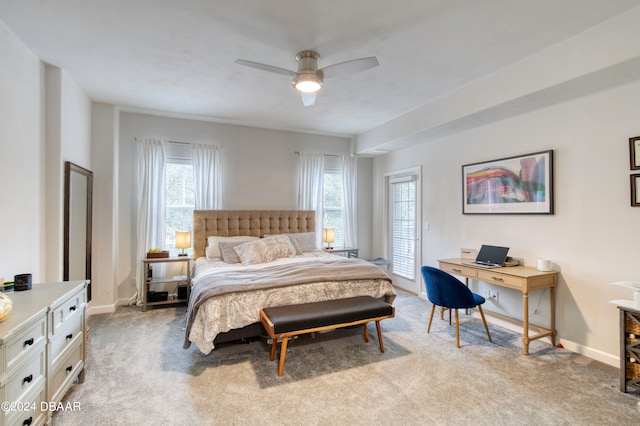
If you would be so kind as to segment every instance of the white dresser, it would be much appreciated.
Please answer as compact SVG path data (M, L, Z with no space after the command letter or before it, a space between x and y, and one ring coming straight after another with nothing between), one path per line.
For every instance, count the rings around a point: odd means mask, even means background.
M6 320L0 323L0 399L2 406L0 413L0 426L9 425L36 425L45 424L51 417L56 406L76 379L83 381L86 356L85 340L86 314L86 289L87 281L75 281L71 282L34 284L32 290L8 293L13 302L13 310Z

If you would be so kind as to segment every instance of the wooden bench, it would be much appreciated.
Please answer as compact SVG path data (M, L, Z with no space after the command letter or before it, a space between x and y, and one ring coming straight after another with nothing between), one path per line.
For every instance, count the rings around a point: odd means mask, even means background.
M272 344L270 352L270 361L274 360L278 338L282 338L278 375L282 377L286 354L287 344L290 337L315 332L363 324L365 341L369 342L367 323L375 320L380 350L384 354L384 349L380 324L381 320L394 317L394 307L384 301L368 296L360 296L349 298L285 306L265 308L260 311L260 318L263 325L272 340Z

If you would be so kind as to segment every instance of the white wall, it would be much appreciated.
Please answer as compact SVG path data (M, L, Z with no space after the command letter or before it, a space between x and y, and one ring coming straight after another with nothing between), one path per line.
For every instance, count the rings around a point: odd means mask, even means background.
M91 170L91 100L62 69L49 65L45 65L45 161L46 167L45 200L47 208L46 221L46 279L50 281L59 281L63 279L64 176L64 161L70 161L86 169Z
M0 247L0 275L9 281L18 273L32 273L34 282L62 280L62 250L64 161L69 160L89 169L91 103L85 93L60 69L43 64L4 24L0 22L0 139L0 156L2 163L0 170L1 199L0 204L0 234L4 243Z
M3 242L0 246L0 275L8 281L13 281L13 275L32 272L34 281L41 281L44 277L44 227L45 213L43 184L45 180L43 146L44 136L42 131L43 109L42 101L44 69L37 57L0 21L0 158L2 162L0 169L0 233Z
M385 172L421 165L423 176L422 202L423 216L421 222L430 221L430 230L422 232L422 264L436 266L438 258L459 257L460 247L478 247L484 243L511 247L510 255L524 259L526 265L535 266L536 257L551 258L560 274L557 298L557 329L560 340L566 347L617 366L619 346L617 309L608 300L632 297L629 291L606 283L621 280L640 281L638 231L640 209L630 207L628 138L640 135L639 114L640 81L603 92L389 154L374 160L374 229L382 228L382 177ZM555 193L555 214L550 216L461 215L462 188L461 165L539 151L554 149ZM499 305L487 301L486 308L522 318L521 293L497 287L499 294ZM531 322L549 325L548 290L530 294ZM382 248L382 235L376 232L373 247ZM472 288L481 291L485 283L474 283ZM537 307L541 314L532 314Z
M134 279L138 262L135 258L136 213L135 174L136 161L134 138L156 138L180 142L217 144L222 147L223 177L223 209L296 209L296 151L317 152L328 154L350 155L350 139L237 126L204 121L165 117L122 111L120 118L118 169L119 182L118 189L118 234L120 239L117 245L118 258L117 297L121 304L135 293ZM359 197L360 214L368 214L371 197L370 187L364 181ZM363 158L359 163L359 177L366 179L370 178L371 159ZM361 255L366 256L369 250L368 246L370 227L366 220L360 232L365 237Z

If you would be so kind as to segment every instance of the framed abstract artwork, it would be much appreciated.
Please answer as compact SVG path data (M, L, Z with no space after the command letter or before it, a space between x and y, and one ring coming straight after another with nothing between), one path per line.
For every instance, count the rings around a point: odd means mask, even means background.
M640 170L640 137L629 138L630 161L630 166L631 170Z
M462 167L463 197L463 214L554 214L553 173L553 150L549 150L535 153L464 165Z

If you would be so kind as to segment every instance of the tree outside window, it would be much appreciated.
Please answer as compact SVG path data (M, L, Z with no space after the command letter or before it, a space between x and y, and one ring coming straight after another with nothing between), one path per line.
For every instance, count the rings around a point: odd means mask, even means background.
M166 186L166 218L165 223L166 233L165 248L170 251L172 255L177 255L180 250L175 249L175 243L176 231L181 230L187 230L192 231L193 225L193 213L195 206L194 179L193 168L192 163L180 162L167 162L165 171ZM192 248L185 251L192 255Z
M325 171L323 178L323 228L334 228L335 238L333 246L344 246L343 217L342 177L340 171Z

